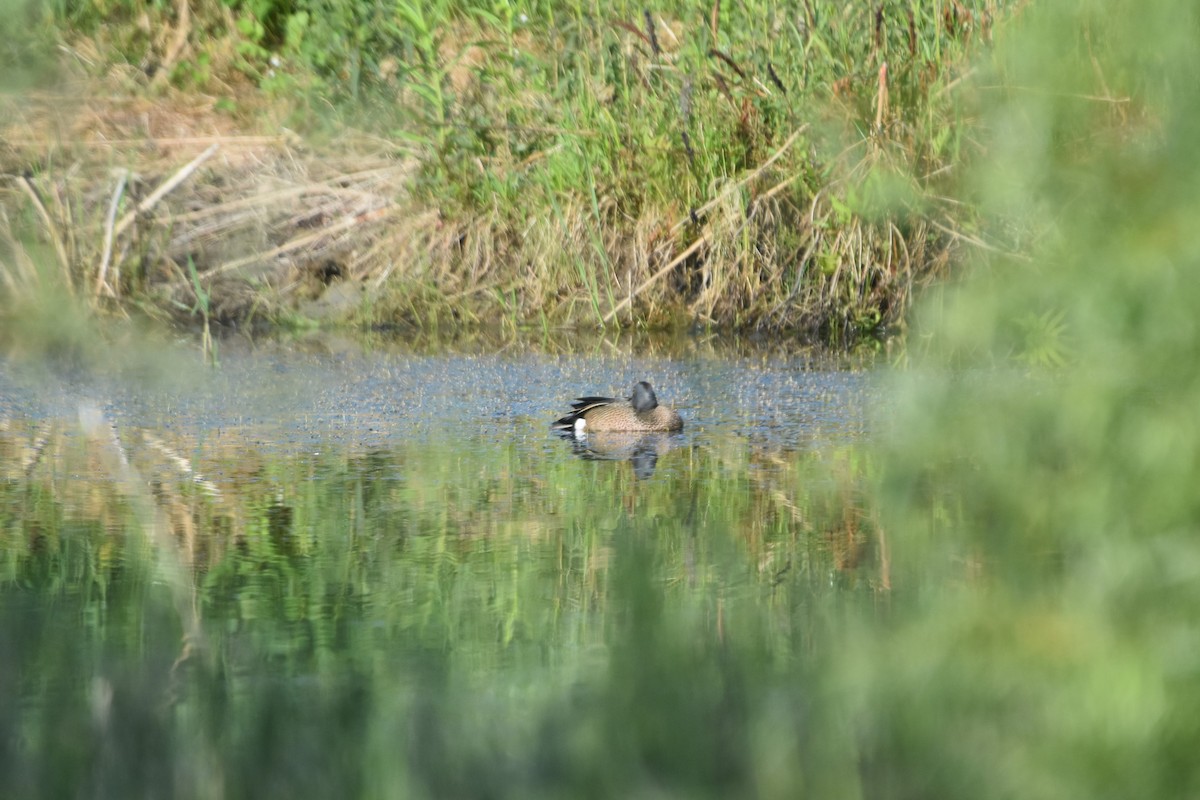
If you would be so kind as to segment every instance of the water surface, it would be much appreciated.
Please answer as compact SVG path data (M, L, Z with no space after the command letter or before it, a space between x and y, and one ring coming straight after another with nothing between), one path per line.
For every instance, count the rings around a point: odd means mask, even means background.
M546 425L562 413L572 398L584 394L627 395L635 380L650 380L662 402L674 405L684 416L689 434L746 436L788 448L817 440L850 440L864 435L871 373L830 354L733 354L705 348L673 356L650 357L618 352L599 355L411 353L400 344L367 351L349 341L250 343L233 339L222 346L218 369L206 368L197 352L181 351L176 363L147 375L113 377L8 363L0 374L0 412L29 417L73 417L80 403L95 406L116 423L201 430L220 428L273 429L275 441L302 443L338 440L367 443L459 432L459 436L504 436Z
M868 467L855 449L871 433L873 374L814 355L676 347L668 357L610 347L585 354L417 352L405 348L269 342L225 345L215 371L186 350L169 367L108 373L8 362L0 375L3 543L0 549L0 639L8 656L0 679L3 793L213 796L624 796L658 785L688 795L728 796L755 784L764 730L786 733L804 762L819 751L803 751L806 677L820 659L831 608L871 602L890 577L854 488ZM549 425L577 394L624 394L642 378L684 416L685 431L631 453L598 452L550 433Z

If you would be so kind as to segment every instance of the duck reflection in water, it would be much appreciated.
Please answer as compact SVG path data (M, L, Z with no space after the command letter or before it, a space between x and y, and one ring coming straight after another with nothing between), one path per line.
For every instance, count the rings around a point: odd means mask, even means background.
M554 422L552 429L573 440L575 452L584 458L631 461L638 479L653 475L658 458L672 447L669 433L680 431L683 426L682 418L672 409L660 404L649 382L641 381L635 384L629 398L619 398L592 396L578 398L572 405L572 411Z
M631 461L637 479L646 479L654 474L659 457L665 455L674 445L671 434L659 433L598 432L583 436L566 433L562 437L571 439L574 452L586 460L602 460Z

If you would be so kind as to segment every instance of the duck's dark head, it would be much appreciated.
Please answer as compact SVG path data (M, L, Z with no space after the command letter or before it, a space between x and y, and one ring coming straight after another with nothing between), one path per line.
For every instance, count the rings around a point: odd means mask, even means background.
M639 413L649 412L658 406L657 399L653 389L649 383L644 381L640 381L634 385L632 394L629 399L635 411Z

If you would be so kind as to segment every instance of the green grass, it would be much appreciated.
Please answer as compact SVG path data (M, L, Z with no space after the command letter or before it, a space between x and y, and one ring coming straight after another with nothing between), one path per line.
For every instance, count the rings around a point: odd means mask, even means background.
M117 64L134 84L216 93L216 106L254 115L265 108L293 108L291 125L313 136L344 134L348 125L383 135L416 161L416 174L396 191L395 223L370 236L384 239L354 271L359 278L389 275L368 306L369 321L462 319L511 324L674 326L691 323L797 332L840 345L900 328L918 287L945 276L976 224L972 203L962 204L959 177L975 156L970 72L1010 13L1006 3L887 2L863 8L833 3L668 3L648 10L635 4L574 2L370 4L351 0L193 4L185 23L174 5L63 3L50 8L62 39ZM174 47L178 38L146 35L144 21L154 30L190 32L186 59ZM68 259L82 279L93 266L89 252ZM169 245L142 255L178 262ZM101 186L82 186L80 195L104 194ZM887 63L886 93L881 92L880 69Z

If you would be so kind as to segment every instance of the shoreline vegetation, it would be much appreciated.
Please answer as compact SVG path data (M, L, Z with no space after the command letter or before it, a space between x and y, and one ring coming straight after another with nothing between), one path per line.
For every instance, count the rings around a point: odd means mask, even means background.
M984 247L978 216L958 183L963 167L979 154L971 108L971 67L1020 3L882 3L864 6L810 0L787 9L768 2L693 4L492 3L218 2L187 0L150 7L119 1L50 4L27 47L58 48L48 88L7 96L0 162L4 174L0 274L10 297L27 300L51 284L96 310L147 315L202 327L345 325L430 329L490 326L514 330L711 328L791 335L844 348L902 331L914 297Z

